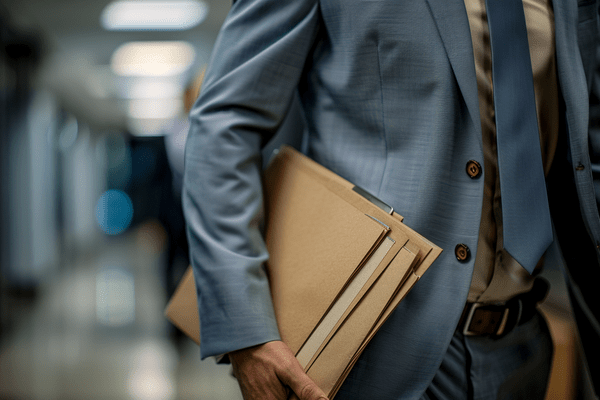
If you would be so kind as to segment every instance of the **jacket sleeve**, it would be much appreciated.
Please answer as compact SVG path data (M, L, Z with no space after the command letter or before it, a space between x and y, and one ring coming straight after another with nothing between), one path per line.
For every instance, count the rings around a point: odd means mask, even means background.
M279 338L264 265L269 256L262 236L263 206L261 179L261 148L281 125L294 95L320 24L318 0L237 0L233 5L216 42L201 93L190 115L190 130L186 146L183 198L191 260L197 285L201 332L201 357L214 356Z

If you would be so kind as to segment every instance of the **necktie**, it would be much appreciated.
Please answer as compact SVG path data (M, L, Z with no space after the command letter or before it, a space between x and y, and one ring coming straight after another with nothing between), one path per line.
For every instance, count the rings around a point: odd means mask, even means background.
M537 263L553 239L540 147L531 62L522 0L486 0L487 15L491 41L493 90L495 110L498 159L502 212L504 249L531 274Z

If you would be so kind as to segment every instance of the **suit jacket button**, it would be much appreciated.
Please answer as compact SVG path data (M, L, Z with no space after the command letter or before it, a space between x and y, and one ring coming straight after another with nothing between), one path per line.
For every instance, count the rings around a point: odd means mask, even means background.
M468 261L468 260L470 256L470 249L466 245L461 243L461 244L456 245L455 250L455 255L458 261L464 262Z
M466 169L467 173L471 179L473 179L478 178L481 174L481 166L478 162L474 160L469 160L466 166Z

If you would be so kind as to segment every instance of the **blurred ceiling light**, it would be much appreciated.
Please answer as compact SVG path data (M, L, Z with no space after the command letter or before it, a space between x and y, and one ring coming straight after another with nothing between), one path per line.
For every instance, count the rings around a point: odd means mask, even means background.
M194 61L195 53L193 46L188 43L180 41L162 41L158 42L131 42L123 44L114 52L111 62L111 67L114 73L121 76L171 76L181 74L188 70Z
M191 28L201 23L206 17L208 13L208 4L201 0L167 1L123 1L111 2L103 11L100 18L101 25L108 30L183 30Z
M119 94L121 98L130 99L147 99L174 98L182 96L183 89L182 85L173 80L157 80L153 79L150 81L147 79L134 79L123 83L119 88Z
M177 116L181 111L183 107L181 99L174 98L176 99L137 99L129 101L129 108L128 113L131 118L140 119L168 119Z

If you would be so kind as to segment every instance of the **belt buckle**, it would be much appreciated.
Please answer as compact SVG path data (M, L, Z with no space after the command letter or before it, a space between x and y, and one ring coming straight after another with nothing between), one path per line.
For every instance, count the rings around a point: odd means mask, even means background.
M462 333L466 336L478 336L482 334L475 331L471 331L470 328L476 310L482 307L489 306L483 303L473 303L466 318ZM505 307L502 317L501 321L493 336L501 336L504 332L508 320L509 312L509 307ZM522 306L521 302L519 300L519 314L517 318L521 318L520 317Z

